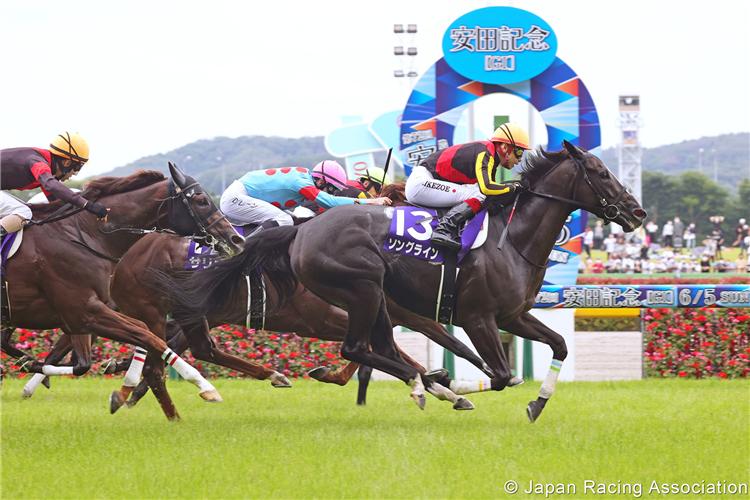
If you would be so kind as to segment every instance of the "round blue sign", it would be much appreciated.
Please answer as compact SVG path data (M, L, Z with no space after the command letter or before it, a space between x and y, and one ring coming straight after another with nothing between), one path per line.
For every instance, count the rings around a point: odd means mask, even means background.
M541 73L551 65L555 59L557 48L557 39L550 26L539 17L525 10L509 7L487 7L470 12L460 17L450 25L443 38L443 52L445 60L456 72L475 81L499 85L515 83L528 80Z

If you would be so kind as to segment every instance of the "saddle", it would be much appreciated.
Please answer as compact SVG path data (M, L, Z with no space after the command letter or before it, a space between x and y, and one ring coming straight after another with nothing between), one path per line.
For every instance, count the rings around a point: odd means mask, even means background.
M0 253L1 257L0 268L1 295L0 304L0 323L2 327L6 327L10 326L11 314L8 292L8 284L5 278L4 271L7 261L16 253L22 242L23 236L23 227L19 231L5 235L2 242L0 242Z

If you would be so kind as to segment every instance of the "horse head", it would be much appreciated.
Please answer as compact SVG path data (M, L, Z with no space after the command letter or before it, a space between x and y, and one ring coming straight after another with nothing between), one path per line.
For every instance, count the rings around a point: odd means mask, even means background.
M170 162L169 167L171 178L168 184L169 214L170 228L182 236L198 235L204 237L206 244L215 248L222 257L231 257L240 253L243 247L244 240L226 219L204 188L193 178L185 174L174 164Z
M585 150L574 145L567 141L563 141L564 150L553 152L539 150L528 159L528 165L521 174L528 178L532 185L532 191L540 195L570 202L573 209L582 208L609 222L614 222L622 226L625 232L630 232L642 225L647 213L610 170L599 158ZM540 189L545 192L540 194Z

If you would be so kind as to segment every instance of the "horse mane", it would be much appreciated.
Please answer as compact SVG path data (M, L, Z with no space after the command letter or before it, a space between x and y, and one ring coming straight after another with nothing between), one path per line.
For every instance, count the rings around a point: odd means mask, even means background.
M405 183L401 181L397 181L383 187L380 196L390 198L393 202L406 201L405 188Z
M539 146L536 150L529 152L526 157L526 166L519 171L521 177L527 179L532 187L547 173L555 166L569 157L569 153L564 149L552 152L546 151L543 147Z
M124 177L103 177L90 181L86 186L87 192L84 198L91 201L95 201L103 197L137 190L167 179L162 172L156 171L150 171L138 170L134 174ZM31 204L35 217L47 217L64 205L63 200L57 200L53 202L44 204Z

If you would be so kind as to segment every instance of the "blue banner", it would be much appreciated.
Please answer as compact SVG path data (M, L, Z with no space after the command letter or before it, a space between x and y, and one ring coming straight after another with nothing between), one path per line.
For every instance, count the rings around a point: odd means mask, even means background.
M750 285L595 285L561 286L544 285L535 299L535 308L689 308L712 307L750 307Z

